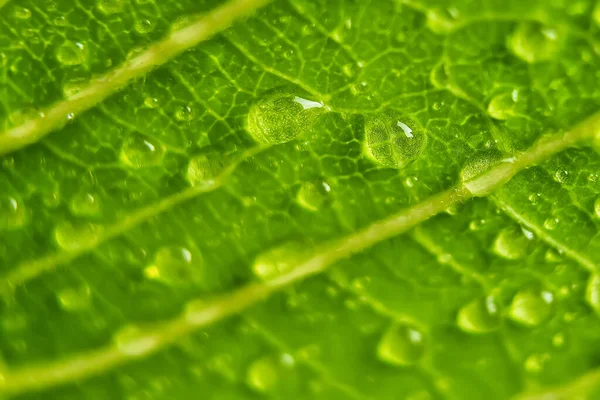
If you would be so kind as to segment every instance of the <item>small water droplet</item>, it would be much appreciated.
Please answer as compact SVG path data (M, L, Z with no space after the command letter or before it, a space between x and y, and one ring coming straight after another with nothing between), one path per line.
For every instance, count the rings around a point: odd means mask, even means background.
M263 393L273 392L281 383L281 382L284 377L294 365L294 362L289 363L289 359L290 355L283 355L278 357L270 355L258 359L251 363L247 371L246 380L249 387L258 392Z
M127 325L122 328L114 335L113 340L119 352L128 356L141 356L153 350L159 343L158 339L151 334L144 334L138 326L132 325Z
M538 203L541 196L541 194L539 193L533 193L535 194L531 194L528 196L528 200L534 205Z
M76 78L78 79L74 79L70 80L63 85L63 94L67 97L71 97L76 95L82 91L86 86L87 80L86 80L82 78Z
M559 218L555 217L553 217L546 219L544 222L544 227L549 230L553 230L557 228L559 226L560 222Z
M67 19L63 16L58 16L53 19L53 21L54 25L59 26L65 26L67 22Z
M517 115L518 115L518 91L514 90L512 92L508 92L497 95L493 97L488 105L487 111L490 116L495 119L500 120L506 120Z
M477 231L480 230L486 225L487 221L484 219L473 219L469 224L469 230L473 231Z
M418 181L418 178L415 176L408 176L404 181L404 185L407 187L411 188L415 186Z
M57 60L64 65L70 66L74 66L82 64L86 60L87 54L87 49L85 45L78 42L66 41L61 45L57 48L56 53Z
M144 269L144 274L147 278L160 281L170 285L179 285L191 283L202 283L204 276L203 259L196 254L195 258L187 248L178 246L166 246L160 248L155 255L153 263Z
M550 292L545 290L541 290L537 288L527 288L519 291L512 300L509 311L509 317L514 321L529 327L538 326L548 318L552 311L552 304L554 300L554 295Z
M557 263L562 261L562 257L561 256L556 250L552 249L548 249L545 253L544 258L546 262L551 263Z
M306 182L301 185L297 195L297 202L303 207L311 211L317 211L329 203L328 202L331 190L330 186L325 181L319 180L312 182Z
M152 97L146 97L144 100L144 104L146 107L154 109L160 106L160 102L158 98Z
M155 23L153 21L146 19L141 19L143 20L138 20L135 25L135 31L141 34L145 34L149 33L153 31L155 27Z
M460 173L460 178L464 186L475 196L484 196L489 194L490 186L494 186L488 184L488 179L495 179L494 175L489 177L486 173L492 169L492 167L499 163L503 160L502 155L498 150L493 149L477 151L465 164Z
M124 7L124 1L122 0L99 0L97 4L98 9L103 13L106 14L111 14L118 13L122 11Z
M567 183L567 182L569 178L569 171L562 167L557 169L554 175L554 177L555 181L562 184Z
M495 300L492 296L488 296L488 297L476 299L467 304L460 309L457 318L457 324L462 330L469 333L478 334L486 333L494 331L500 327L501 318L499 308Z
M416 120L407 116L404 116L394 111L388 111L381 114L365 116L365 152L367 156L384 166L394 168L400 169L415 161L419 156L425 147L427 140L427 136L424 130Z
M132 134L125 141L120 153L120 158L122 162L131 167L136 168L144 168L159 165L162 161L165 151L162 145L153 143L149 138L136 134Z
M193 186L211 187L215 185L215 180L223 170L225 165L224 158L218 154L214 153L204 154L193 157L190 161L188 165L186 176L187 181Z
M57 294L57 298L60 305L63 309L67 311L72 312L83 310L89 307L91 298L91 291L88 285L83 285L76 288L69 288L62 290Z
M527 372L533 374L537 374L541 372L550 359L550 356L547 352L542 354L535 354L531 355L525 360L524 367Z
M16 7L14 12L14 16L19 19L29 19L31 16L32 15L31 10L25 7Z
M565 334L561 332L559 332L554 335L552 339L552 345L557 348L562 348L564 345L566 340L565 338Z
M183 105L179 107L178 108L175 113L175 118L180 121L184 122L188 122L194 119L195 115L195 113L194 108L190 105Z
M509 260L516 260L526 256L528 245L528 239L521 230L515 227L509 227L502 230L497 236L493 245L493 251L499 256Z
M307 249L307 245L300 242L289 242L271 249L261 254L256 258L252 267L255 276L262 280L269 280L281 275L291 270L306 258Z
M560 50L562 46L562 36L558 29L532 22L525 22L518 25L509 40L509 47L516 56L529 63L534 63L553 59Z
M27 222L27 212L23 204L18 201L15 198L7 196L0 196L0 230L11 230L21 228Z
M258 143L277 144L289 142L311 128L316 120L327 108L322 103L302 98L280 90L275 90L262 95L250 108L247 119L247 130Z
M592 309L598 313L600 313L600 274L594 274L590 276L587 284L585 297L587 302L592 308Z
M594 204L594 213L597 218L600 218L600 196L598 196L595 201Z
M412 365L419 361L423 356L426 350L426 346L423 332L410 324L401 323L392 325L384 334L381 338L377 347L377 356L382 361L394 365L401 366Z
M74 216L86 216L88 217L95 216L99 214L101 207L101 203L98 197L92 193L84 192L80 192L73 196L69 204L69 207Z
M69 251L74 251L93 246L94 244L99 238L102 229L98 225L87 223L74 223L67 221L62 221L55 227L54 234L55 240L58 246L63 249Z
M457 25L460 15L459 10L453 7L443 9L432 9L427 12L426 16L427 20L426 23L427 27L433 32L439 34L447 34L454 30Z

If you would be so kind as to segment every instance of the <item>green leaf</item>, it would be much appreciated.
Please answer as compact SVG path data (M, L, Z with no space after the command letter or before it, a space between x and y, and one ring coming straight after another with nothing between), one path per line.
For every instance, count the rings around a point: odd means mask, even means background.
M600 396L600 145L600 3L589 0L480 1L236 0L0 0L0 396L21 399L256 399L592 399Z

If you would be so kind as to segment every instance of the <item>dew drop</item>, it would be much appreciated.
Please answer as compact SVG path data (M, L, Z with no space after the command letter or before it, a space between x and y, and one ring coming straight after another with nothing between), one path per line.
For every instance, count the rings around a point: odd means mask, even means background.
M54 25L59 26L65 26L67 22L67 19L63 16L56 16L53 21Z
M564 184L568 182L569 178L569 171L561 167L557 169L554 175L554 180L559 183Z
M98 9L103 13L106 14L111 14L118 13L122 11L124 7L124 1L122 0L99 0L97 4Z
M246 376L246 380L249 387L254 390L261 393L266 393L274 391L280 384L285 375L294 365L294 359L288 354L284 354L278 357L271 355L260 358L252 362L247 371Z
M188 283L202 283L204 276L203 259L197 256L195 258L190 251L185 247L173 246L166 246L161 248L156 252L153 263L144 269L144 275L149 279L160 281L170 285L180 285Z
M453 8L441 9L433 9L427 12L426 17L427 19L426 24L429 29L433 32L439 34L447 34L454 30L457 24L457 20L460 15L457 9L452 7Z
M597 197L594 203L594 213L597 218L600 218L600 196L598 197Z
M585 297L587 302L592 308L592 309L598 313L600 313L600 274L594 274L590 276L587 284Z
M15 198L7 196L0 196L0 230L11 230L20 228L26 223L27 217L27 213L25 207Z
M132 325L127 325L122 328L114 335L113 340L119 352L128 356L141 356L153 350L159 343L157 338L150 334L144 334L139 327Z
M146 107L154 109L155 108L159 107L160 103L159 99L154 97L146 97L144 100L144 104Z
M91 291L88 285L83 285L76 288L69 288L62 290L57 294L57 298L60 305L65 311L74 312L83 310L89 307L91 298Z
M502 161L502 154L497 150L491 149L479 151L466 162L460 173L460 178L464 186L475 196L484 196L489 194L489 187L493 185L488 184L488 179L494 179L494 176L488 176L486 173L492 169L492 167Z
M554 300L554 296L551 292L534 288L527 288L519 291L512 300L509 311L509 317L514 321L522 325L531 327L538 326L548 318L552 312L552 304Z
M501 320L499 308L494 298L490 296L488 297L476 299L462 307L458 312L457 321L459 328L468 333L479 334L491 332L499 328Z
M85 60L87 56L87 50L85 45L81 43L77 42L66 41L61 45L57 48L56 53L57 60L64 65L70 66L74 66L82 64Z
M63 89L63 94L67 97L71 97L76 95L82 91L85 88L86 80L82 78L78 78L80 79L74 79L69 81L64 84Z
M58 246L63 249L69 251L75 251L92 246L99 238L101 231L101 227L97 225L88 223L79 223L79 224L66 221L62 221L55 227L54 234L55 240Z
M400 366L412 365L419 361L425 352L426 348L423 332L411 325L402 323L393 325L386 331L380 340L377 349L377 355L380 360L389 364Z
M393 111L389 111L378 115L369 115L365 116L365 151L366 155L386 167L401 169L417 159L425 147L427 140L427 136L424 130L417 121L409 117L400 115L399 113Z
M260 97L250 108L247 119L247 130L258 143L277 144L289 142L311 128L319 115L326 111L326 107L321 103L305 99L276 89L267 93Z
M518 92L516 89L511 92L499 94L492 98L492 99L488 105L487 111L490 116L495 119L500 120L506 120L517 115Z
M534 63L553 59L560 50L562 45L562 40L561 35L558 30L552 27L544 26L538 23L529 22L525 22L518 25L509 40L509 47L516 56L529 63Z
M527 372L533 374L537 374L541 372L550 359L550 356L547 352L542 354L535 354L531 355L525 360L524 367Z
M306 182L301 185L297 195L297 202L306 209L312 211L317 211L319 210L328 203L329 197L331 190L330 186L324 181L321 180L313 182Z
M223 157L215 153L208 154L204 154L193 157L189 162L186 175L187 180L191 186L206 187L206 188L214 186L216 177L217 178L224 168L224 161Z
M191 105L183 105L178 108L175 113L175 118L180 121L184 122L188 122L194 119L195 115L195 111Z
M553 230L557 228L560 223L560 220L556 217L553 217L549 218L544 221L544 227L548 230Z
M162 145L153 143L150 139L140 135L134 134L126 139L122 147L120 154L120 158L123 163L134 168L142 168L155 166L161 164L165 151Z
M15 17L19 19L28 19L30 18L32 14L30 9L23 7L17 7L14 12Z
M552 337L552 345L556 348L562 348L564 345L566 340L565 338L565 334L561 332L557 333Z
M149 33L153 31L155 26L155 23L147 19L143 19L136 22L135 27L136 32L140 33L141 34L145 34Z
M515 227L509 227L502 230L497 236L493 245L493 251L501 257L510 260L516 260L526 256L528 245L528 239L521 230Z
M101 205L99 198L95 195L91 193L85 192L80 192L73 196L69 204L69 207L74 216L80 216L88 216L86 217L96 216L100 213Z
M255 276L262 280L269 280L281 275L291 270L306 257L307 247L305 244L298 242L289 242L269 250L259 255L255 260L252 269Z

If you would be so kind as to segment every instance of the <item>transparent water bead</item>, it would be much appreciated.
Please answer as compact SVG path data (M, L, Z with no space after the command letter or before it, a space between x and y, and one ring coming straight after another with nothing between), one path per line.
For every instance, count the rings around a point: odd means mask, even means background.
M191 251L184 247L176 246L163 246L156 252L153 263L144 269L144 274L147 278L160 281L170 285L180 285L194 283L202 283L204 279L204 263L202 258L197 255L192 255Z
M496 183L500 177L495 176L491 171L493 171L493 167L502 162L511 163L512 159L503 157L501 152L494 149L477 151L465 164L462 169L460 175L460 179L465 187L475 196L485 196L489 194L490 188L495 187L494 183Z
M267 393L275 391L284 382L288 375L290 375L295 364L294 358L289 354L285 353L280 355L270 355L262 357L252 362L248 368L246 374L246 381L249 387L254 390L261 393Z
M224 169L226 161L222 155L214 153L207 154L203 154L193 157L189 162L186 174L186 178L191 186L211 187L215 184L215 180Z
M302 184L298 192L297 197L298 204L299 204L306 209L312 211L318 211L328 203L331 190L331 187L324 181L318 180L320 181L306 182Z
M523 22L518 25L509 40L509 47L516 56L529 63L534 63L554 59L556 55L561 49L564 38L562 32L556 27L542 25L534 22Z
M309 248L306 244L299 242L289 242L266 251L258 256L255 260L252 269L255 276L262 280L267 280L272 279L285 273L290 271L303 261L306 257L306 253Z
M78 216L86 217L90 217L99 215L101 208L101 202L99 198L96 194L88 192L79 192L72 197L70 202L69 207L73 215Z
M131 134L125 141L121 149L120 158L123 163L135 169L150 167L159 165L161 163L165 153L164 147L160 144L155 142L151 139L138 134Z
M251 136L259 143L274 144L287 143L309 130L320 115L327 111L327 107L322 103L304 98L283 90L273 90L264 94L253 103L248 113L246 127Z
M401 324L395 324L388 328L380 340L377 349L377 355L380 360L393 365L402 366L411 365L419 361L425 352L426 348L425 340L423 332L409 323L403 323Z
M63 222L58 223L54 230L54 235L57 245L61 248L68 251L75 251L92 246L100 237L102 231L102 227L95 224L80 222L63 221Z
M8 196L0 196L0 231L5 230L12 230L20 228L25 225L27 218L27 211L23 204L14 197Z
M427 142L427 136L425 131L417 121L409 116L403 115L395 111L387 111L379 114L369 115L365 115L365 145L364 149L367 156L382 165L387 167L400 169L405 167L416 160L422 152Z
M516 260L522 258L526 255L530 239L526 235L520 228L514 227L509 227L503 229L496 237L493 246L493 251L501 257L510 260Z
M526 326L538 326L548 318L552 312L552 304L554 300L554 295L548 291L535 288L527 288L519 291L514 297L509 310L509 317L514 321Z
M74 66L82 64L86 60L87 56L87 47L82 43L78 42L66 41L57 48L56 53L56 57L59 62L64 65L70 66Z
M487 297L475 299L461 308L458 313L457 322L459 328L466 332L476 334L481 334L494 331L500 327L501 317L499 307L495 299L491 296L487 296Z
M86 309L90 306L91 296L91 291L89 286L84 284L84 285L78 287L63 289L57 294L57 298L60 305L65 311L73 312L82 310Z

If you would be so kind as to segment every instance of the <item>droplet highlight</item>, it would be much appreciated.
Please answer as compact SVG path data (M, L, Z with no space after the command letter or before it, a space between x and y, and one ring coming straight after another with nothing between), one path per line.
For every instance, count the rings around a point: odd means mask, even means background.
M384 334L380 340L377 349L377 355L380 360L386 363L397 366L405 366L414 364L422 358L425 352L426 348L425 340L423 332L412 325L403 323L392 325Z
M285 273L290 271L300 263L306 257L307 249L307 245L297 242L290 242L274 248L263 253L256 258L252 268L254 275L262 280L267 280L272 279Z
M160 144L155 143L150 139L140 135L134 134L126 139L121 149L120 156L121 161L128 166L136 169L150 167L159 165L162 161L165 152L164 147Z
M64 65L69 66L74 66L82 64L86 60L87 54L87 49L85 45L79 42L75 42L67 41L58 47L56 51L56 57L59 62Z
M100 214L101 206L101 202L99 198L96 194L87 192L79 192L73 196L69 204L69 208L73 215L77 216L86 217L91 217L96 216Z
M56 226L54 232L55 241L60 248L69 251L75 251L93 246L99 238L101 233L101 227L97 225L88 223L76 223L67 221L63 221Z
M144 275L149 279L156 280L171 285L180 285L193 283L197 284L202 283L204 276L204 267L203 259L197 255L193 255L187 248L178 246L167 246L161 248L156 252L153 263L144 269Z
M554 59L557 54L561 49L562 45L562 35L558 29L554 27L546 26L532 22L525 22L518 25L509 40L509 47L516 56L529 63L534 63Z
M488 174L492 169L492 167L499 163L503 160L502 155L498 150L491 149L489 150L483 150L478 152L465 163L460 173L460 179L465 187L475 196L485 196L489 193L490 187L495 187L488 182L491 180L497 181L495 176Z
M27 212L23 204L13 197L7 196L0 196L0 230L12 230L20 228L25 225L27 218Z
M124 0L98 0L97 6L100 11L105 14L111 14L118 13L123 11L124 5Z
M218 154L211 153L209 154L204 154L193 157L189 162L186 174L186 178L191 186L204 187L211 187L215 185L215 180L219 177L225 166L225 162L224 157Z
M530 327L534 327L539 325L543 322L548 319L552 312L552 306L554 299L554 295L550 292L546 290L542 290L535 288L527 288L518 292L513 299L509 309L509 318L522 325Z
M463 331L474 334L485 334L496 330L499 328L501 321L501 317L499 307L495 300L492 296L486 296L488 297L475 299L461 308L458 313L457 320L457 324Z
M74 288L68 288L60 291L57 295L58 303L65 311L74 312L80 311L89 308L91 299L91 291L88 285L84 285Z
M513 227L509 227L503 229L497 236L494 241L493 248L494 253L503 258L510 260L517 260L523 258L527 253L529 240L520 228Z
M318 211L328 203L331 190L330 186L324 181L319 180L314 182L306 182L301 185L297 195L297 202L304 208L311 211Z

